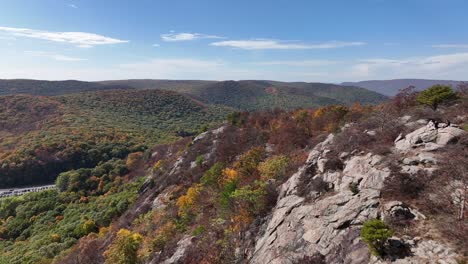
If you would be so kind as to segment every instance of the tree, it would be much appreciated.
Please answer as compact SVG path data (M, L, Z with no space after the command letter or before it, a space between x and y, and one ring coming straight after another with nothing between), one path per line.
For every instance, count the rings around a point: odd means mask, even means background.
M137 233L133 233L126 229L120 229L115 240L109 248L104 254L106 258L106 264L133 264L138 263L137 251L143 239L141 235Z
M393 233L381 220L377 219L373 219L364 223L363 227L361 231L361 236L363 240L368 246L372 254L380 257L383 253L383 249L386 242L393 234Z
M421 104L426 105L430 107L435 111L440 104L457 98L457 96L450 86L439 85L435 85L419 93L416 98L417 102Z

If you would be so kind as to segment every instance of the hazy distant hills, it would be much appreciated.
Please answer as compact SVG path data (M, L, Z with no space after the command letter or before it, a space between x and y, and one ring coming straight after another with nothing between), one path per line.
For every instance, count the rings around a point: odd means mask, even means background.
M39 80L17 79L0 79L0 95L8 95L23 94L38 95L51 96L68 94L81 92L101 90L118 89L126 89L133 88L129 86L117 85L107 85L99 83L70 80L62 81L47 81Z
M461 83L461 81L445 80L438 80L416 79L396 79L392 80L373 80L357 82L345 82L341 85L348 85L360 87L380 93L389 96L393 96L397 94L399 89L405 88L409 86L415 86L417 90L423 90L437 84L449 85L455 88Z
M0 95L28 94L52 96L92 91L98 91L114 89L152 89L167 90L185 94L205 104L226 106L242 110L261 110L278 108L287 109L292 109L306 107L316 107L334 104L341 104L348 105L358 102L364 104L370 104L379 103L387 99L384 95L360 87L321 83L289 82L263 81L254 80L238 81L209 81L187 80L151 80L123 80L96 82L66 81L7 80L0 80Z

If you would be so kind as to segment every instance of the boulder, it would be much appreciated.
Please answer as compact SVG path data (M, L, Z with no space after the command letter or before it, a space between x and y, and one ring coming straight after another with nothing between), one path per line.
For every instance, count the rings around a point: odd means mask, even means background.
M436 127L436 124L431 121L426 125L410 133L405 136L399 135L395 141L395 148L402 152L407 152L415 148L422 147L423 150L432 151L437 149L450 143L455 140L466 132L462 129L458 128L454 125L443 127Z

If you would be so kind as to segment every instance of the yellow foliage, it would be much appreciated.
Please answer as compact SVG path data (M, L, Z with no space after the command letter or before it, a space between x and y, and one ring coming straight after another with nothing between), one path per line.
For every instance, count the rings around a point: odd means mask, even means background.
M61 236L57 234L56 235L55 233L51 235L51 238L52 242L57 242L57 243L61 241Z
M188 189L186 194L180 197L179 198L176 203L179 208L178 214L181 216L185 215L193 210L195 206L196 200L198 199L203 188L201 184L196 184Z
M238 176L238 172L236 170L229 168L227 168L223 170L224 181L229 182L237 180L239 175Z
M101 227L99 230L99 237L103 237L108 233L109 229L106 227Z
M164 165L165 163L166 162L162 159L160 160L159 160L156 162L155 163L153 166L153 171L160 171Z

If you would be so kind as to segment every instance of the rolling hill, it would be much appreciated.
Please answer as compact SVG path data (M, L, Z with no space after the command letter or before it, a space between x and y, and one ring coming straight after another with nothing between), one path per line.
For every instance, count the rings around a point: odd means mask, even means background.
M341 85L348 85L360 87L382 94L389 96L393 96L397 94L399 90L411 86L415 86L416 90L420 91L428 88L432 86L437 84L453 86L451 87L456 88L463 81L443 80L438 80L416 79L396 79L392 80L373 80L357 82L345 82Z

